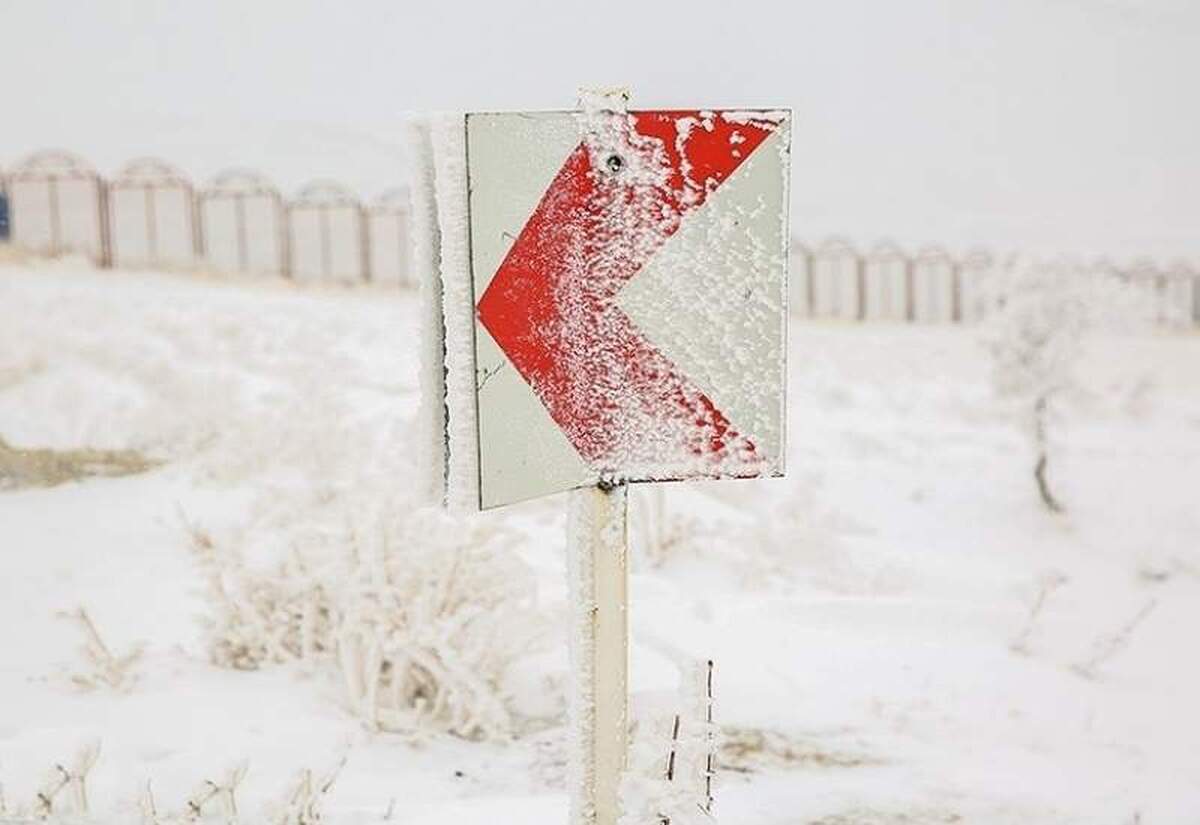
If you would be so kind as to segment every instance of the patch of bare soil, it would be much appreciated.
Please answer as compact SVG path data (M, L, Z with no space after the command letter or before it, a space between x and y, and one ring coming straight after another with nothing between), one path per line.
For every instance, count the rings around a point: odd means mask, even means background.
M850 768L881 764L881 760L866 754L845 750L832 749L820 742L791 737L778 732L754 728L727 728L722 731L717 769L743 773L782 768Z
M890 812L865 809L856 809L826 816L808 821L805 825L952 825L965 821L961 815L948 810L921 808L902 812Z
M150 459L138 452L130 450L102 450L87 448L64 450L13 447L0 437L0 490L11 490L35 487L50 487L87 478L125 476L142 473L159 466L160 462Z

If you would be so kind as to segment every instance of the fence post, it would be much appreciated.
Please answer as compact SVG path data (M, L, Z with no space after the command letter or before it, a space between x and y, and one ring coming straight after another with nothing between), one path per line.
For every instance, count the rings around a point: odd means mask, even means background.
M954 259L951 264L952 293L951 298L951 323L962 323L963 319L962 306L962 266L960 260Z
M904 262L905 302L905 317L907 322L914 323L916 319L915 304L915 265L914 258L909 255L905 255Z
M243 193L239 192L234 194L237 252L238 265L240 273L246 273L248 269L248 257L245 206Z
M58 194L57 179L51 176L47 181L48 201L50 225L50 257L56 257L60 254L61 234L61 223Z
M0 201L3 201L3 216L4 222L3 231L0 235L0 242L10 241L13 235L13 210L8 181L2 170L0 170Z
M146 214L147 256L151 263L159 266L158 236L157 229L157 207L154 187L148 183L144 186L144 209Z
M369 283L373 281L372 272L372 262L371 247L372 239L369 222L369 214L364 203L360 203L357 208L357 213L359 224L360 263L362 278L364 282Z
M322 278L327 282L332 280L333 271L332 260L332 252L330 248L330 229L329 208L326 204L318 207L318 226L321 256Z
M804 246L802 254L802 258L804 262L805 274L806 302L806 311L809 318L815 318L817 314L816 311L816 289L814 273L814 263L812 250Z
M193 242L193 251L197 264L203 262L207 264L205 231L204 222L204 205L205 201L203 193L197 189L193 189L189 200L192 218Z
M865 257L856 251L855 254L855 269L857 301L857 320L861 322L866 320L866 288Z
M1167 278L1162 272L1156 270L1153 280L1155 297L1155 302L1157 309L1156 323L1161 325L1166 323L1168 312Z
M104 268L111 268L113 263L113 241L109 211L110 207L108 185L106 181L97 174L95 180L98 201L97 206L97 217L100 247L99 254L99 267Z
M410 288L416 288L420 281L415 277L410 263L409 267L403 270L401 274L401 281L402 287ZM407 258L409 252L404 233L397 231L399 249L397 260L401 262L402 268Z
M282 276L286 279L293 279L294 245L295 241L292 230L292 211L289 205L285 204L281 194L276 194L274 198L278 223L278 246L279 264Z
M113 186L110 182L108 189L107 196L100 205L100 221L106 221L109 228L108 239L108 250L109 268L120 266L120 252L116 234L113 230L115 223L116 202L113 196Z

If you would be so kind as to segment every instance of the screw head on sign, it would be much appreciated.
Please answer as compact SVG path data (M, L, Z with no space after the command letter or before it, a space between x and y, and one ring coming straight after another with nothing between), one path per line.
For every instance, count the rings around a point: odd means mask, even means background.
M616 473L610 470L605 470L600 473L596 486L603 492L610 492L614 490L623 483L622 479L618 477Z
M625 162L618 154L611 154L605 161L608 170L613 173L619 173L624 166Z

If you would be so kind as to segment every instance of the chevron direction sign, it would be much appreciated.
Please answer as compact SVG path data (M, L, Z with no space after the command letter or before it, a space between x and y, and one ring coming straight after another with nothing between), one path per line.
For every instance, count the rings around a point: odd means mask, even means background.
M783 473L790 117L787 111L669 111L493 113L466 116L470 270L475 306L476 411L480 505L486 509L553 492L600 483L765 476Z

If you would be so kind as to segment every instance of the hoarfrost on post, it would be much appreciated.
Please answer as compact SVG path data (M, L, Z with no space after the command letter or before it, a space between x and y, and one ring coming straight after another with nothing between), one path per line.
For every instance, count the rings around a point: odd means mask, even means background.
M595 692L595 643L594 622L595 600L594 585L596 548L591 538L596 532L596 513L592 502L586 494L575 493L568 496L567 533L567 575L570 612L568 636L570 682L568 686L568 782L571 825L588 825L593 815L592 803L582 791L594 786L595 766L590 744L596 734L594 710Z
M445 340L446 441L448 453L447 472L447 504L457 509L477 509L479 501L477 433L475 415L476 370L473 334L474 303L471 287L470 243L468 221L468 189L463 114L442 114L433 118L431 128L437 199L443 320Z
M410 260L419 289L420 311L418 335L421 351L419 381L420 397L417 424L419 430L417 472L424 474L423 499L430 504L445 502L447 486L447 463L449 455L446 400L446 356L440 269L440 240L433 154L428 118L414 118L406 126L410 159Z

